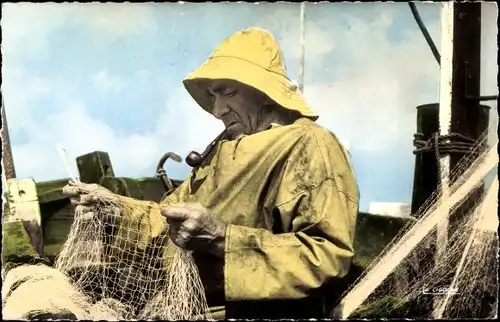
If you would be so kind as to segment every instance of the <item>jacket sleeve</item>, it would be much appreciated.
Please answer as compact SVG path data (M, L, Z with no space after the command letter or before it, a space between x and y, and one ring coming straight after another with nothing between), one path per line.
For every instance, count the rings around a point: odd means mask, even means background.
M123 210L120 222L114 235L112 245L112 250L114 253L118 252L122 253L129 252L138 256L148 248L155 247L162 247L164 243L164 238L168 226L165 219L160 212L160 207L168 204L177 202L187 186L183 183L171 194L165 198L159 203L148 201L144 201L126 197L122 197L123 206ZM141 260L137 258L134 260Z
M354 254L353 244L358 205L358 194L353 172L341 147L333 136L322 133L318 135L313 133L302 140L300 145L296 147L288 158L276 195L275 210L279 213L277 217L285 232L281 234L273 234L270 230L232 225L228 226L226 236L224 274L226 301L298 299L306 297L330 279L343 277L347 274Z
M160 214L160 205L154 202L137 200L126 198L122 200L124 204L121 220L114 238L115 247L122 250L144 250L149 244L153 238L157 237L166 230L167 226L165 221Z

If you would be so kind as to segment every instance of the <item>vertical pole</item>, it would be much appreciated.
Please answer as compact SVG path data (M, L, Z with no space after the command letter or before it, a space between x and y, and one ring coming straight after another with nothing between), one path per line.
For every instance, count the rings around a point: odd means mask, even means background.
M8 128L6 115L4 103L2 94L1 109L1 115L2 127L1 132L2 142L2 149L3 153L2 158L3 171L2 175L5 180L16 178L15 168L14 165L12 153Z
M439 98L439 132L440 136L450 135L452 115L452 86L454 79L453 67L454 33L454 15L455 3L452 1L442 2L441 17L441 52L440 75ZM450 154L440 154L438 173L439 175L438 192L440 194L439 203L445 203L449 197ZM442 261L448 244L448 228L449 219L448 214L443 214L443 218L436 226L436 245L434 259L436 266ZM439 295L434 295L433 300L433 316L440 314L439 310L443 297ZM441 276L436 277L441 279Z
M299 41L300 51L299 62L299 66L298 85L299 89L303 94L304 86L304 75L305 53L305 2L301 2L300 13L300 20Z
M474 98L480 96L481 30L481 2L454 2L453 70L450 132L459 134L477 140L488 130L489 116L489 106L480 105L480 101ZM461 219L477 205L478 198L484 194L484 185L481 185L470 194L465 200L462 207L458 208L450 218L449 229L455 231L456 225L460 223ZM450 167L454 168L462 158L464 154L454 153L449 156ZM484 151L488 147L484 146L480 148Z
M480 96L481 39L481 2L455 2L454 25L454 64L452 88L452 117L450 131L476 140L488 130L489 116L489 106L480 105L480 101L474 98ZM467 196L462 205L452 213L448 224L450 232L458 229L463 229L462 224L464 216L468 216L479 203L485 192L484 184L481 184ZM463 155L453 153L450 157L450 164L452 168L456 166ZM467 316L466 308L458 308L456 316ZM484 265L491 265L496 259L485 259ZM454 267L459 264L457 258L450 264ZM446 281L451 284L452 276L451 272ZM456 248L456 246L448 242L450 248ZM481 146L481 151L485 151L487 146ZM485 313L477 313L478 317ZM487 309L485 305L481 310Z
M453 72L453 55L454 33L454 2L450 1L442 3L441 26L441 60L440 79L439 102L439 132L441 136L450 135L452 115L452 94ZM445 202L449 195L450 154L440 155L440 172L440 202ZM448 237L448 220L445 219L437 225L436 255L435 260L440 261L446 249ZM442 216L447 218L449 216Z
M480 95L481 29L481 2L455 2L454 27L454 64L452 90L453 90L452 103L452 114L451 131L477 140L483 132L488 130L486 118L481 116L489 113L488 107L480 105L480 101L474 98ZM457 154L452 154L450 161L452 166L458 162L463 155Z
M488 117L484 118L485 108L479 104L478 100L471 99L471 97L478 97L480 93L481 14L481 3L460 3L451 1L443 3L442 12L440 95L439 115L440 135L459 134L477 140L487 129L487 121ZM437 226L437 232L435 261L440 261L447 249L453 247L448 239L449 232L459 229L458 225L465 215L469 213L477 203L479 195L483 192L484 186L474 191L465 200L462 206ZM456 178L450 178L450 172L459 162L464 155L457 153L440 155L440 164L441 202L445 202L449 195L449 187ZM434 318L443 318L443 312L438 310L443 296L435 296L434 301ZM441 276L443 283L451 282L450 276ZM453 266L458 263L447 263Z

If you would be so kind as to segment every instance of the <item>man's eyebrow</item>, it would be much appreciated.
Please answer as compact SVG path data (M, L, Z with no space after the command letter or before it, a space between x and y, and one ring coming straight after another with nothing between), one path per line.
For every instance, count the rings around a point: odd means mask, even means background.
M215 85L210 85L208 89L209 89L209 92L213 93L217 93L222 91L226 89L226 85L224 84L217 84Z

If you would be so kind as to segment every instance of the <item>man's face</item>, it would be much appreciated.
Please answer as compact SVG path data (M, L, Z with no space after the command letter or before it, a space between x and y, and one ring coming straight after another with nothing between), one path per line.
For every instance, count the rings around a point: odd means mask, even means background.
M222 121L226 127L227 133L230 139L236 138L242 134L250 134L254 133L258 126L259 116L262 112L263 104L263 95L251 87L232 80L215 80L210 83L208 92L212 95L214 102L214 108L213 112L214 116Z

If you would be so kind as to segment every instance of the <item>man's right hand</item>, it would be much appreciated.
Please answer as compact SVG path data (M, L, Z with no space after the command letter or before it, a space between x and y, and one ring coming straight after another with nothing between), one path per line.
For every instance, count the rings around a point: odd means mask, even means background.
M123 208L119 196L107 189L97 184L89 184L76 182L71 180L63 189L63 194L70 198L70 202L75 208L75 216L82 216L90 220L96 216L105 222L111 224L117 224L122 213Z

